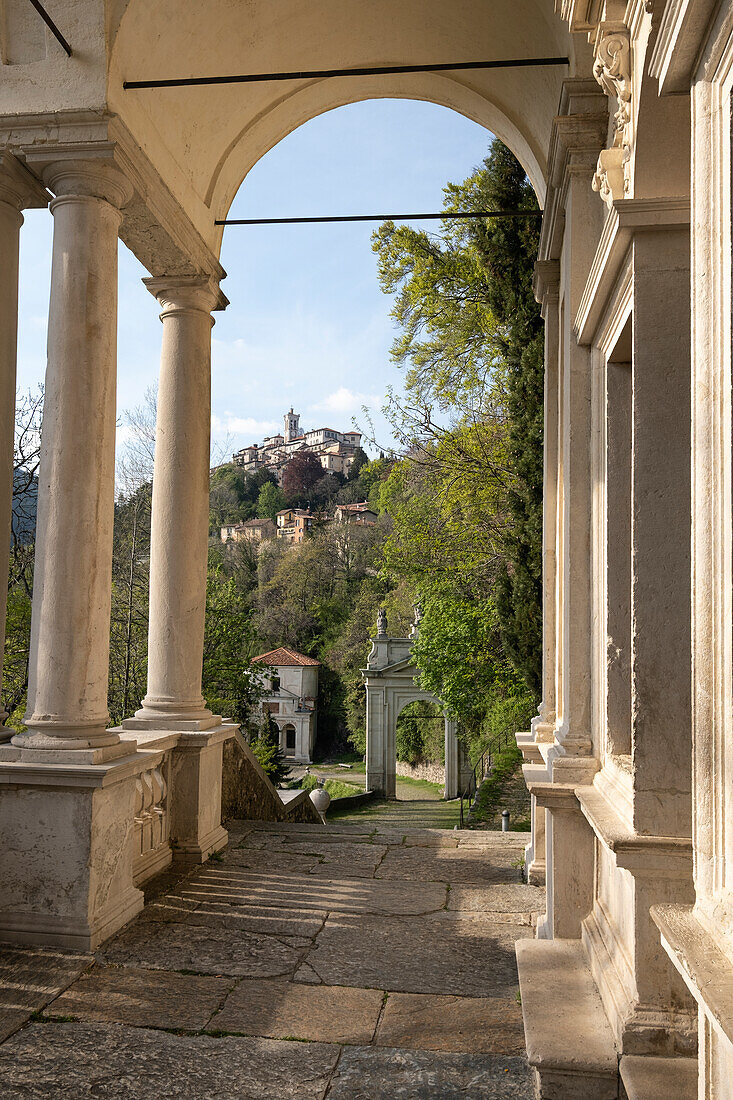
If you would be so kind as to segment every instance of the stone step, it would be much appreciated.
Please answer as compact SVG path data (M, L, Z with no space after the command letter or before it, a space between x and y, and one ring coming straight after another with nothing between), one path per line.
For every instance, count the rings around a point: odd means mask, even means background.
M617 1100L619 1084L617 1051L614 1037L580 942L565 940L520 940L516 945L527 1055L536 1075L538 1100Z
M698 1064L696 1058L686 1057L663 1057L627 1055L620 1059L620 1073L624 1089L625 1100L649 1100L653 1097L660 1097L674 1096L675 1100L697 1100L698 1092Z

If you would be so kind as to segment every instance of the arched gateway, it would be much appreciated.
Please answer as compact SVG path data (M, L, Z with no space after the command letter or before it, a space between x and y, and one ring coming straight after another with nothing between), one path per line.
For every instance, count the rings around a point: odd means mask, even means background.
M410 638L391 637L387 633L387 617L381 610L378 617L377 634L374 638L366 669L362 670L366 691L366 787L391 799L395 798L396 780L396 730L398 717L405 707L414 701L428 701L443 705L434 695L421 689L416 682L420 672L413 660L412 650L419 623L418 614ZM450 800L467 791L473 779L470 763L457 734L457 722L445 715L445 775L444 798Z

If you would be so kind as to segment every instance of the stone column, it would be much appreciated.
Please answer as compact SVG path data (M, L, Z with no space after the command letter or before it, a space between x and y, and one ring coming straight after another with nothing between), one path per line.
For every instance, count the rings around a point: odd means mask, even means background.
M40 466L26 733L15 735L10 746L0 747L0 831L5 839L0 887L0 939L92 950L136 915L143 906L143 894L133 886L136 777L156 761L106 728L113 528L116 359L117 252L121 210L133 191L106 147L102 159L91 149L87 159L64 160L65 151L45 149L31 158L56 196L53 200L54 232L45 401Z
M210 414L211 311L224 305L216 281L209 277L188 276L143 280L162 307L163 333L158 401L151 529L150 599L147 694L135 716L134 727L203 731L222 723L205 706L201 688L205 614L209 518Z
M133 192L123 174L111 165L89 161L46 164L42 176L56 194L49 208L55 216L46 382L39 477L36 545L26 732L15 736L12 744L28 749L91 750L117 745L119 736L108 730L107 700L114 504L114 459L116 416L117 254L121 209Z
M123 723L124 730L174 730L182 733L173 758L171 840L177 862L200 862L226 843L227 835L220 822L222 742L233 735L237 727L206 709L201 689L205 617L209 516L211 312L228 304L213 276L184 276L143 280L162 307L163 330L152 501L148 681L147 694L135 716Z
M17 344L19 236L23 220L21 211L28 206L44 207L49 197L46 191L10 153L0 153L0 639L4 642L7 602L7 582L11 533L14 454L14 426ZM4 645L0 644L0 742L10 737L1 727L8 715L2 708L2 674Z

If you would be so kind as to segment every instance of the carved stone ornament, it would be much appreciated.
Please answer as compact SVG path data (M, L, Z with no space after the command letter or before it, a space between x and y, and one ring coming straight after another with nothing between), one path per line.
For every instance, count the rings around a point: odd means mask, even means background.
M377 616L377 632L378 636L386 636L387 632L387 617L386 612L383 608L379 608Z
M623 198L630 191L630 180L629 175L632 144L632 93L630 36L627 26L618 22L601 22L598 28L595 44L593 74L605 93L617 100L618 108L614 118L614 134L612 146L601 152L592 186L609 205L615 200Z

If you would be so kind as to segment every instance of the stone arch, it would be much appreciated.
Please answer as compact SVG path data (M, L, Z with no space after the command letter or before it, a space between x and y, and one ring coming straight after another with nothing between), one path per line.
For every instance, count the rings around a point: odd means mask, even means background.
M411 638L389 637L386 633L378 633L373 640L367 668L363 672L366 694L366 787L391 799L395 798L396 784L396 739L397 719L404 708L412 702L425 701L444 707L443 701L418 686L419 670L412 660L412 648L415 632ZM456 721L444 715L445 741L445 783L444 796L446 800L455 798L469 786L472 774L469 761L459 741Z
M337 107L367 99L396 98L423 100L446 106L488 128L512 148L530 177L542 205L545 193L549 139L563 81L574 72L577 45L551 0L525 0L519 13L515 0L493 0L488 10L483 0L459 0L448 6L441 0L407 0L397 8L388 0L325 0L316 10L295 0L253 0L244 19L238 0L212 0L207 6L178 4L171 0L117 0L111 15L106 100L160 173L209 248L218 254L223 230L213 222L224 216L249 169L284 137L311 118ZM320 79L250 84L124 91L123 81L136 78L253 72L292 72L318 68L347 68L490 58L501 59L567 55L571 67L544 67Z

